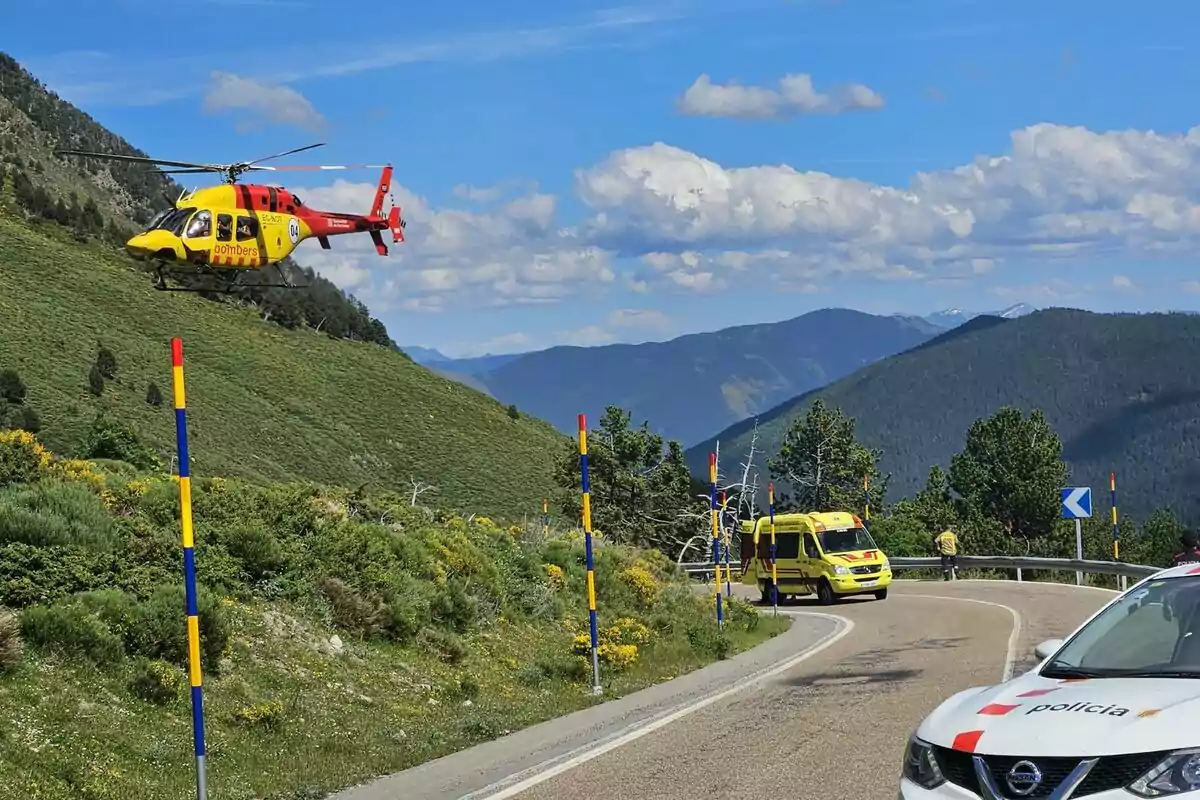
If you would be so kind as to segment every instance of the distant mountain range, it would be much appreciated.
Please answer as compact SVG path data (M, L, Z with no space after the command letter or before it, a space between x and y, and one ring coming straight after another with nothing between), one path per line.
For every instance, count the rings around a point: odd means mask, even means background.
M923 318L932 324L945 329L952 329L980 316L994 316L1007 319L1011 319L1027 315L1036 311L1037 309L1025 303L1019 303L997 311L974 312L953 308L933 313Z
M597 420L606 405L617 405L631 412L636 425L646 420L656 432L690 445L735 422L762 413L789 398L826 385L862 367L925 342L954 326L982 314L952 309L924 317L912 315L874 315L846 309L821 309L785 321L732 327L713 332L685 335L668 341L588 347L556 347L534 352L452 359L432 348L404 347L413 359L445 377L465 383L521 410L550 422L565 433L574 433L579 412ZM1018 316L1033 309L1023 304L988 314L1006 317Z
M1053 308L1010 320L980 316L925 343L861 369L832 384L791 399L758 416L759 446L767 453L776 453L788 426L818 398L855 418L857 435L865 445L882 449L882 471L892 473L889 498L909 496L923 485L932 464L948 467L951 456L961 450L970 424L1008 404L1024 409L1041 408L1062 439L1073 485L1094 487L1096 514L1108 514L1098 498L1107 497L1108 473L1115 470L1122 514L1142 519L1155 508L1167 506L1194 523L1200 521L1200 496L1195 491L1200 469L1200 372L1192 368L1200 343L1200 318L1187 313L1105 314ZM706 474L708 454L719 438L721 451L733 459L743 459L755 420L747 419L688 449L687 462L697 476Z

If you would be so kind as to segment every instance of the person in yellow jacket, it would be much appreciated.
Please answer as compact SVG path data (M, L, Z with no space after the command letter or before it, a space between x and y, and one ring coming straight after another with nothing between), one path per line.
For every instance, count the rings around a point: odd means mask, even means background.
M957 578L957 560L958 538L952 526L948 526L945 530L934 537L934 544L941 557L941 564L944 580L949 581Z

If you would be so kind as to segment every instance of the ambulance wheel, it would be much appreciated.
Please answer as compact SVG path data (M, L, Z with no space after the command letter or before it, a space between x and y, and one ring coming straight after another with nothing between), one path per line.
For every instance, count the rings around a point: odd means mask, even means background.
M817 592L819 602L823 605L831 605L836 601L836 597L831 585L826 578L822 578L818 585Z
M771 583L768 581L761 584L761 603L764 605L770 605L772 601L771 594Z
M875 599L880 600L884 600L888 595L888 588L884 588L874 592Z

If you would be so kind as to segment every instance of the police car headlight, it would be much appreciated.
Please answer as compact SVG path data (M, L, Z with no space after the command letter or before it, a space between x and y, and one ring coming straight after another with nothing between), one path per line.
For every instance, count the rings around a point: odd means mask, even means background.
M919 739L914 735L910 738L906 751L902 773L903 777L926 789L933 789L946 781L934 757L932 745Z
M834 565L834 573L838 575L848 575L852 573L849 568L842 565Z
M1171 753L1134 782L1127 787L1131 793L1144 798L1164 797L1200 789L1200 748L1192 748Z

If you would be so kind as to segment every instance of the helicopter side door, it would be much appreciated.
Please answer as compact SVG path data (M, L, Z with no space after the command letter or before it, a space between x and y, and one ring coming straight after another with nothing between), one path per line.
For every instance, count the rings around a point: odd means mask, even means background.
M205 209L199 209L189 220L183 234L183 243L189 254L189 258L194 258L194 253L206 258L212 246L213 230L211 210Z

